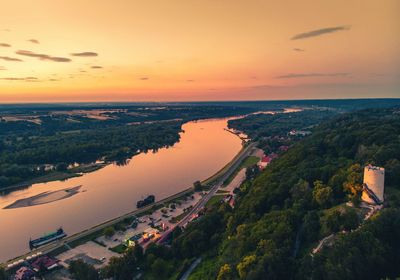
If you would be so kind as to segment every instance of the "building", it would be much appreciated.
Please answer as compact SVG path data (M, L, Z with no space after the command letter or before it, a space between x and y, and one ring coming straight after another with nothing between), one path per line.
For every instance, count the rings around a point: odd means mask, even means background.
M58 267L58 260L57 260L45 255L39 257L31 263L31 265L34 271L38 272L42 269L47 269L45 270L49 271Z
M143 234L139 233L140 234L137 234L131 237L126 239L125 242L126 242L126 246L130 247L134 247L139 241L141 239Z
M263 156L261 160L258 163L258 165L260 169L264 169L271 161L272 159L268 156Z
M29 268L25 266L24 266L20 268L16 271L14 278L16 280L29 280L34 278L35 272Z
M266 166L270 164L272 160L276 159L279 156L275 153L271 153L270 155L264 156L262 158L258 163L258 166L260 169L264 169Z
M363 190L361 200L369 204L382 204L384 200L384 184L385 170L384 168L370 165L369 165L364 168Z

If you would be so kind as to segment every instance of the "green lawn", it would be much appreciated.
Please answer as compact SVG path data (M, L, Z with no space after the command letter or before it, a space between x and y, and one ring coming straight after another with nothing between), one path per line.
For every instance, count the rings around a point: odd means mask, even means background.
M127 247L126 245L121 243L121 244L118 245L109 249L110 250L119 254L123 254L126 251Z
M207 202L205 206L208 207L213 206L219 203L220 203L220 201L226 196L224 195L214 195L214 196L210 198Z
M217 190L216 194L229 194L229 191L221 190Z

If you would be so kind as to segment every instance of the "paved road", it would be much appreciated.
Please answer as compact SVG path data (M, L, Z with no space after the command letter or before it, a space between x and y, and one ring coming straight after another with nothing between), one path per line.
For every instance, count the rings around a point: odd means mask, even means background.
M182 219L172 228L165 232L161 234L160 238L157 241L157 243L162 243L174 229L176 226L183 227L189 222L191 218L199 212L206 204L212 196L214 196L218 189L222 186L223 182L230 177L240 165L244 159L252 153L253 149L256 145L256 143L250 143L241 153L235 160L231 165L224 175L219 178L215 183L207 194L203 196L195 206L190 210L186 216Z
M178 225L179 226L185 225L190 219L193 215L197 214L206 204L212 196L214 196L218 189L222 186L223 182L231 176L239 166L246 157L250 155L255 144L251 143L241 155L236 159L235 163L233 163L226 173L219 179L211 189L193 208L188 215L179 222Z
M199 265L202 260L203 259L199 258L197 259L193 262L189 268L180 279L181 280L187 280L190 275L195 268Z

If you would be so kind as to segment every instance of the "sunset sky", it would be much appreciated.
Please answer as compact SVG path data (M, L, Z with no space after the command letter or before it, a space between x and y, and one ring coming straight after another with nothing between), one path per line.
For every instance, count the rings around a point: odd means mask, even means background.
M2 0L0 10L0 102L112 101L227 100L386 97L400 97L400 0L325 1L213 0L112 0Z

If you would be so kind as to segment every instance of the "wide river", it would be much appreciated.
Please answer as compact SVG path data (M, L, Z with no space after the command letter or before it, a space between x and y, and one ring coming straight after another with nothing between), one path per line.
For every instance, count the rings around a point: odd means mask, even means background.
M241 141L238 137L224 130L227 126L227 118L184 123L183 128L184 132L180 134L180 141L169 148L163 148L154 153L142 153L131 158L127 165L121 166L111 164L99 170L66 180L35 184L25 189L12 192L4 196L0 196L0 262L16 257L29 251L28 242L30 237L35 238L46 232L52 231L61 226L70 235L91 227L108 220L129 212L136 208L136 202L149 194L154 194L157 200L167 197L183 190L192 185L194 181L206 179L226 165L240 150L242 146ZM2 208L18 200L40 194L40 193L74 187L82 185L81 192L68 198L45 204L21 208L7 209Z

